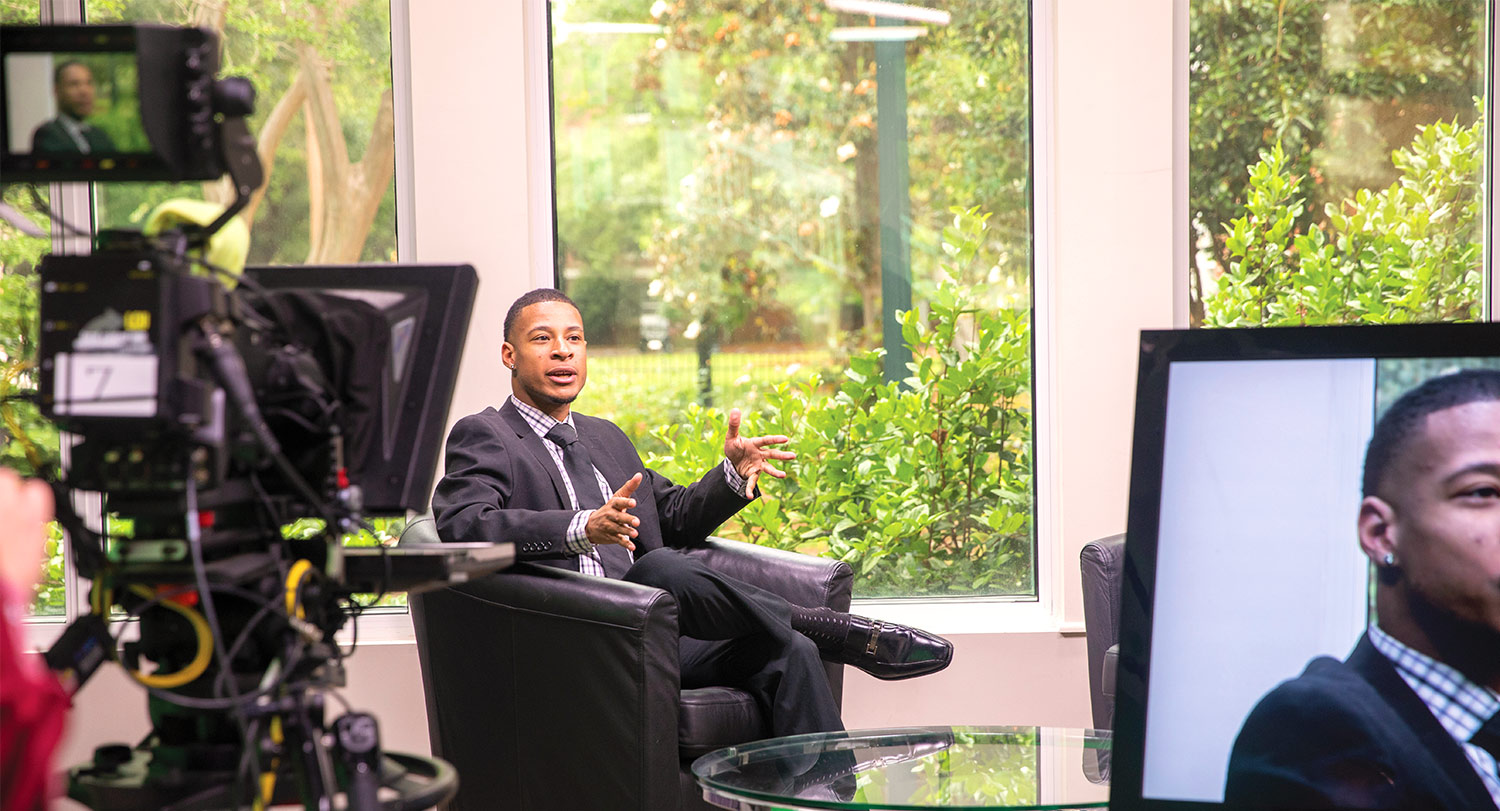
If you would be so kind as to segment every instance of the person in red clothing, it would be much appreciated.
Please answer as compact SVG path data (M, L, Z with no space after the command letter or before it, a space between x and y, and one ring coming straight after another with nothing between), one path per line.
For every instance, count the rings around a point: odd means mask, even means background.
M47 522L53 517L52 490L42 481L23 480L11 470L0 469L0 515L5 516L5 537L0 540L0 807L9 811L32 811L45 808L54 792L52 758L63 731L69 699L59 681L46 666L40 653L27 653L23 622L41 571Z

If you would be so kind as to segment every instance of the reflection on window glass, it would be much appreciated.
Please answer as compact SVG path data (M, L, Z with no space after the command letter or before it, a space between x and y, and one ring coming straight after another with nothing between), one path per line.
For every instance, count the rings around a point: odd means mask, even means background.
M1485 99L1486 4L1477 0L1443 3L1373 0L1319 3L1266 0L1191 3L1190 78L1190 183L1192 324L1212 326L1462 320L1481 316Z
M251 226L250 264L323 264L395 260L394 143L388 0L362 0L333 4L234 3L184 6L159 0L88 3L88 22L151 22L209 27L220 32L223 47L221 75L249 76L256 89L256 110L249 120L269 180L241 215ZM164 200L182 197L227 203L234 198L226 180L198 184L96 184L96 216L101 227L139 229L152 208Z
M1019 0L968 3L910 20L839 13L821 2L621 2L617 0L553 0L552 24L559 284L581 305L593 367L579 409L617 421L653 468L677 481L693 481L722 455L725 411L744 408L751 433L790 435L799 456L786 480L762 483L765 496L720 530L726 536L846 560L857 570L859 595L1034 594L1031 507L1029 6Z

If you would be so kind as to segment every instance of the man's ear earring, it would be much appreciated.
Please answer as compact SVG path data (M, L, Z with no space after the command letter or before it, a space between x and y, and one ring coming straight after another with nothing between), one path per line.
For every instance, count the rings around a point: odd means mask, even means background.
M1382 565L1386 567L1392 567L1396 565L1396 560L1394 554L1388 551L1381 560Z

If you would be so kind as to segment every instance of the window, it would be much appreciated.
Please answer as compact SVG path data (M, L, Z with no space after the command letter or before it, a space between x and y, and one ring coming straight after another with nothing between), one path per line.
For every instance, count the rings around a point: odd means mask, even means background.
M249 120L269 180L241 215L251 226L250 264L324 264L396 260L395 129L392 94L390 0L359 0L331 5L265 3L181 4L155 0L108 2L84 3L83 18L90 23L147 22L208 27L222 34L222 75L249 76L257 92L256 110ZM225 181L187 184L94 184L82 195L69 185L35 189L7 184L4 197L44 229L49 226L45 211L50 196L82 204L60 211L70 223L79 227L140 229L146 216L160 202L177 197L226 203L233 197ZM2 385L10 389L31 386L29 364L35 353L35 265L51 247L45 238L25 237L8 224L0 223L0 349L7 362ZM0 462L26 473L57 464L57 432L24 403L0 407L7 438ZM69 585L59 533L33 610L38 615L64 615ZM29 8L10 2L0 9L4 23L38 23L41 3ZM56 2L50 18L63 20L79 4ZM379 521L389 532L400 529Z
M847 560L856 571L861 596L1036 595L1035 548L1032 525L1031 192L1029 4L1012 0L959 4L949 11L893 4L780 0L763 4L555 0L551 3L558 281L582 309L591 345L592 375L579 410L610 418L630 435L650 466L677 481L693 481L722 455L725 411L740 406L752 434L788 434L799 456L785 480L763 484L764 497L720 530L725 536Z
M1485 99L1488 4L1483 2L1413 3L1402 0L1350 0L1328 3L1190 0L1189 78L1190 322L1210 326L1459 320L1481 317L1484 262Z

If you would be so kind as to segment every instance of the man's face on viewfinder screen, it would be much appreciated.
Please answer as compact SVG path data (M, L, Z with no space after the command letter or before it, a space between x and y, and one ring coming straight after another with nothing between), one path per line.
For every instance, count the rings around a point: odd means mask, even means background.
M92 114L95 102L95 86L91 70L82 64L72 64L63 68L58 78L55 89L58 107L74 119L82 120Z

